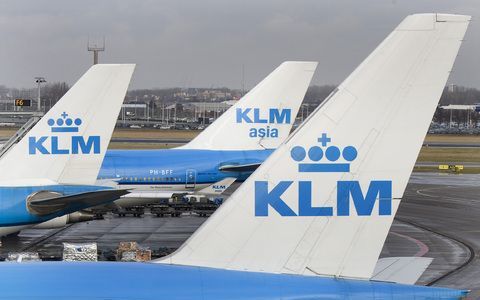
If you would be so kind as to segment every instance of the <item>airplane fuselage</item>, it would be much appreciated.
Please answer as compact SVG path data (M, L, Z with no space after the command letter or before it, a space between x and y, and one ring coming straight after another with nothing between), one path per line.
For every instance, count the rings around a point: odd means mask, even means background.
M262 163L274 150L254 150L238 151L214 150L168 149L159 150L111 150L107 151L98 179L114 179L123 188L134 188L160 190L190 191L199 189L228 177L234 177L241 181L245 180L254 170L221 171L220 167L228 165L246 165Z
M3 286L0 299L79 299L238 299L363 299L457 299L467 293L462 291L436 287L427 287L361 280L338 279L327 277L260 273L215 269L211 268L167 265L148 263L126 263L104 262L100 263L62 262L45 262L41 263L24 263L20 264L2 263L0 270L0 280Z

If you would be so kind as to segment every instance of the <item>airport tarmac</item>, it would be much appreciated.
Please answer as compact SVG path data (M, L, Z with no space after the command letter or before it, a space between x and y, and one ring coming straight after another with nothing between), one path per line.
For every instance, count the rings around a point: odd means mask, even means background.
M0 255L4 256L11 251L38 251L43 259L56 259L61 258L63 247L63 242L80 243L96 242L99 250L106 253L113 251L118 247L119 242L126 241L135 241L144 247L149 247L155 254L171 252L182 244L206 219L195 215L184 215L178 218L172 217L158 217L147 213L141 217L118 217L108 213L103 220L96 220L69 225L60 229L32 229L24 230L17 236L10 236L3 239L3 244L0 251Z
M413 173L395 221L387 238L380 257L405 256L419 256L434 257L433 262L419 280L418 284L434 285L473 290L473 295L480 295L480 261L477 257L480 246L480 183L480 174L455 174ZM140 245L149 247L158 255L165 254L180 246L206 219L193 215L184 215L179 218L160 218L147 213L141 218L129 217L121 218L108 214L105 219L75 224L59 229L46 230L34 229L23 230L18 236L4 238L3 245L0 249L0 255L4 256L11 251L38 251L43 258L60 257L62 249L62 242L96 242L106 259L121 241L137 241Z
M414 173L411 178L402 203L397 214L399 220L405 221L418 227L417 228L430 230L445 237L445 241L449 240L453 243L463 244L464 251L447 252L443 250L436 256L432 255L437 261L448 256L448 260L455 259L459 261L464 260L461 265L446 272L447 276L434 281L434 285L458 288L471 289L476 297L480 296L480 262L478 258L480 246L480 176L476 174L450 174ZM424 276L432 271L430 267ZM430 251L426 256L435 253ZM436 250L441 250L439 246ZM432 268L436 267L432 263Z

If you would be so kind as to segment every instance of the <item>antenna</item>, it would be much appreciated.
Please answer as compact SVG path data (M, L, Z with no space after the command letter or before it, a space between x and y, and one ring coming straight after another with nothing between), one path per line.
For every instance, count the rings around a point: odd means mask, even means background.
M89 37L88 40L87 49L89 52L93 52L93 63L94 65L98 64L98 53L101 52L105 51L105 38L104 36L102 41L101 45L98 40L92 42Z

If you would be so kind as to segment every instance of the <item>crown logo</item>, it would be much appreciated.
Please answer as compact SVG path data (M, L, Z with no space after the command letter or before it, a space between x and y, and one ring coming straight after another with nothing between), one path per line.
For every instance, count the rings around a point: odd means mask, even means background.
M69 116L68 115L65 111L60 115L61 117L55 120L54 119L50 119L46 122L51 128L51 132L77 132L79 131L79 127L82 123L82 120L79 118L74 119L70 118L66 118Z
M350 162L356 159L358 153L356 148L352 146L348 146L340 150L340 148L336 146L327 146L327 144L331 142L331 138L325 133L322 133L322 135L318 140L322 147L318 146L313 146L308 149L308 158L315 163L303 162L307 155L307 150L301 146L296 146L291 149L291 158L295 161L300 162L298 168L300 172L350 172ZM319 162L325 157L328 162ZM345 162L336 162L342 157Z

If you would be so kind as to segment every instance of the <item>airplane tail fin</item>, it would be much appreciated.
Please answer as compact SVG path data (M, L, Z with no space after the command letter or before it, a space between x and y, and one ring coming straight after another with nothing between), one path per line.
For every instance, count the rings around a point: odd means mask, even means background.
M194 139L179 149L239 150L250 150L273 149L279 146L289 135L297 114L316 68L317 62L284 62L254 88L241 98L236 104L231 107Z
M99 64L91 67L27 134L0 159L0 169L5 171L0 173L0 180L18 182L36 182L40 179L53 181L59 183L94 184L106 151L135 66L131 64L117 64L113 65Z
M195 193L197 194L216 195L220 195L222 194L235 182L236 178L232 177L227 177L203 189L202 189Z
M338 88L235 192L177 251L158 262L250 271L370 279L403 194L434 112L451 70L470 20L469 16L438 14L409 15Z

